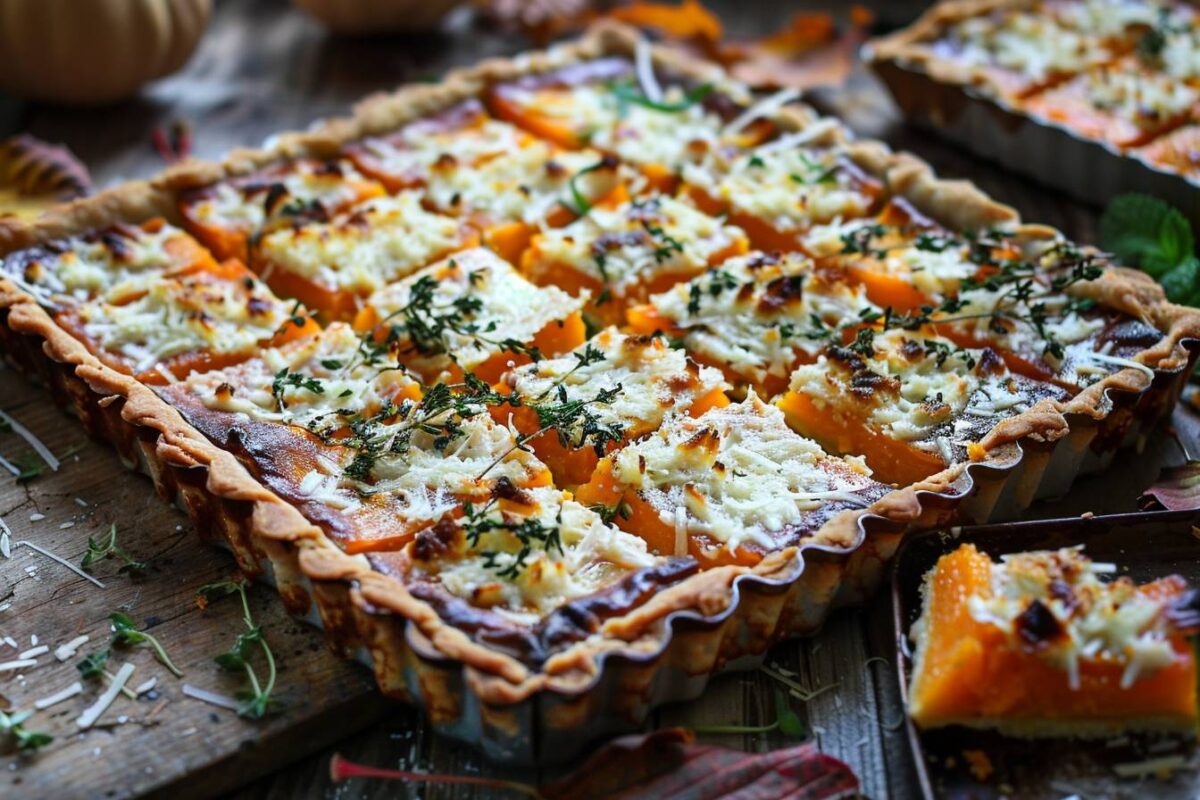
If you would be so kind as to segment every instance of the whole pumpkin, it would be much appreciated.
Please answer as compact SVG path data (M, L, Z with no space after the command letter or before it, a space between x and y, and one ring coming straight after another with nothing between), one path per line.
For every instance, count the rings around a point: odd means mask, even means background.
M107 103L133 95L143 84L179 69L192 53L207 24L212 0L0 0L0 88L28 98L64 104L91 105Z
M416 31L434 28L449 11L462 4L465 0L294 0L295 4L319 20L333 32L343 34L361 34Z

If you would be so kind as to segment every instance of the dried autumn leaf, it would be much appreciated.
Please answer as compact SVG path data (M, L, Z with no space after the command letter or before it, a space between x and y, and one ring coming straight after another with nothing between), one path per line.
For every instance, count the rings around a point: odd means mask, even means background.
M733 797L748 800L788 797L797 800L818 800L858 796L858 780L847 765L820 752L811 744L763 753L749 753L718 747L695 744L692 733L678 727L619 738L604 746L567 778L537 788L518 782L474 776L438 775L377 768L353 763L336 754L330 761L330 773L334 783L354 778L373 778L419 784L471 784L551 800L579 800L583 798L621 798L625 800L715 800Z
M829 14L795 14L785 28L775 34L741 45L733 44L725 47L725 60L735 78L759 89L793 88L802 90L820 86L835 86L844 83L854 66L857 50L865 39L872 20L870 13L856 6L851 11L851 27L841 35Z
M1138 506L1143 510L1188 510L1200 508L1200 461L1190 461L1184 465L1164 469L1160 474L1158 480L1143 492L1138 501Z
M19 217L32 218L51 205L87 195L92 187L89 171L66 146L50 144L27 134L19 134L0 143L0 215L11 214Z
M805 800L857 796L858 780L846 764L819 752L812 743L763 753L748 753L719 747L696 744L688 731L676 728L616 739L594 755L569 777L541 788L541 795L549 800L575 800L579 798L658 798L662 800L716 800L720 798L794 798Z
M684 0L678 5L659 3L638 2L607 12L606 17L634 26L655 30L667 37L684 40L697 39L709 42L718 42L723 34L723 26L718 17L696 0Z

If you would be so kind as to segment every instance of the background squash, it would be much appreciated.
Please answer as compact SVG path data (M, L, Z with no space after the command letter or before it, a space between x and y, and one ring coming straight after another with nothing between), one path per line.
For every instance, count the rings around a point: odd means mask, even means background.
M206 27L211 9L211 0L0 0L0 88L26 98L73 105L98 105L133 95L144 83L174 72L188 60Z

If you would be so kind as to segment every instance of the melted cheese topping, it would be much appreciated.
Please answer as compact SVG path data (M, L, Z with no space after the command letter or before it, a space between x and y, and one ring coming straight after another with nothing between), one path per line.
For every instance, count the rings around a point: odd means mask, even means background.
M1084 0L1059 4L1054 10L1055 16L1066 25L1084 32L1112 37L1120 36L1135 27L1151 27L1157 24L1163 4L1154 0Z
M366 139L361 144L362 150L375 161L379 170L384 173L413 181L424 181L437 164L471 166L492 158L515 152L533 140L531 136L510 124L489 118L481 118L466 126L432 130L427 126L413 126L392 137Z
M129 359L137 372L143 372L173 356L201 351L218 355L252 353L264 340L269 340L290 317L289 305L270 294L263 285L247 276L244 280L222 280L207 272L153 282L144 295L132 301L118 304L95 301L81 305L78 310L84 332L106 350Z
M496 528L483 532L474 546L463 545L461 550L433 564L416 562L417 573L428 569L449 592L476 605L491 608L516 622L530 624L567 602L594 593L636 569L652 566L661 560L649 553L642 539L603 522L599 515L572 499L569 493L549 487L525 490L531 505L503 511L494 506L485 518L519 524L530 519L548 531L555 531L562 548L535 543L522 561L520 555L524 544L513 532ZM507 569L517 569L515 577L499 577Z
M542 116L564 125L583 141L598 149L617 155L622 161L633 164L663 166L674 171L693 159L694 155L719 146L722 140L723 121L699 102L688 103L685 91L677 85L664 88L662 101L664 105L681 107L677 110L661 110L623 100L605 85L583 84L566 88L558 87L530 90L513 87L505 87L506 97ZM636 86L628 91L640 94Z
M165 223L158 231L150 232L140 228L113 228L93 235L73 237L56 244L53 249L45 248L33 251L37 256L31 259L25 252L9 257L5 270L43 304L54 305L97 299L103 302L118 303L145 292L150 285L162 279L164 274L186 266L173 257L167 246L172 242L191 239L185 232ZM199 244L188 242L199 250Z
M304 215L307 208L318 207L324 215L332 213L359 199L364 186L372 185L347 160L327 163L302 160L290 163L283 168L215 184L205 193L188 203L188 215L198 223L206 226L243 231L257 230L269 221ZM272 200L272 208L268 210L265 203Z
M968 610L977 621L1000 628L1016 642L1024 641L1020 633L1032 605L1054 618L1041 624L1059 631L1045 638L1035 650L1038 656L1068 672L1070 688L1079 688L1079 662L1126 664L1119 688L1129 689L1137 679L1173 662L1177 656L1169 638L1177 633L1164 612L1178 595L1172 592L1157 596L1141 592L1131 579L1123 576L1106 583L1099 576L1116 571L1114 565L1094 563L1082 553L1082 546L1051 551L1037 551L1004 556L1002 562L991 567L990 595L967 597Z
M866 465L858 458L841 459L828 455L814 442L797 435L785 424L782 412L751 394L744 403L710 410L698 418L678 416L668 419L659 430L617 452L612 472L619 483L635 490L658 511L664 524L676 526L678 509L685 509L685 530L708 535L731 550L749 542L767 548L775 547L775 535L801 523L803 513L818 509L828 501L867 504L853 492L872 485Z
M324 437L345 428L347 419L361 415L370 416L403 395L411 394L419 384L401 368L392 363L367 363L360 351L361 340L355 331L344 323L334 323L317 335L279 347L264 349L258 357L238 366L192 375L187 381L188 387L207 408L243 415L251 419L297 425ZM288 374L297 374L301 380L287 381Z
M684 167L684 179L735 211L756 217L781 232L797 231L839 217L855 217L868 214L874 199L858 185L850 172L840 167L840 153L835 149L818 149L801 146L777 146L783 139L752 150L737 153L731 157L728 151L713 151L702 163Z
M663 339L628 336L608 327L571 354L526 365L506 374L504 381L516 395L530 402L592 399L600 392L620 388L612 403L589 405L590 409L604 425L618 425L630 438L657 428L669 413L685 413L697 399L726 386L720 371L706 367L697 367L682 351L670 348ZM582 355L590 350L602 355L585 364ZM564 431L572 441L579 441L581 430Z
M278 230L262 238L259 253L271 269L279 269L300 275L319 285L365 294L412 273L461 243L460 224L453 219L424 211L417 192L404 192L395 196L374 199L339 215L330 223L303 224L298 227Z
M1058 73L1075 72L1106 59L1111 54L1096 39L1086 34L1067 29L1047 16L1032 12L1015 11L1003 14L998 20L994 15L975 16L960 22L947 32L953 58L967 64L977 66L998 66L1039 81Z
M1087 98L1096 107L1143 126L1152 126L1161 124L1181 114L1200 100L1200 92L1169 76L1160 73L1131 69L1128 64L1120 64L1112 68L1096 70L1085 75L1083 86Z
M796 254L787 254L781 261L762 254L752 254L725 262L722 266L651 299L657 312L681 330L686 348L713 363L725 365L758 381L767 375L786 377L799 352L814 354L825 345L820 337L806 335L814 332L813 315L827 326L836 326L872 307L861 286L853 287L813 271L811 262Z
M562 264L609 287L615 296L624 297L630 286L649 283L659 276L699 271L746 237L738 227L728 225L670 197L658 196L649 200L629 203L616 209L596 208L566 228L545 231L535 244L539 262Z
M951 428L970 410L973 416L1012 414L1029 409L1029 399L992 355L986 364L986 374L979 374L984 358L982 350L959 350L946 339L894 329L874 337L874 357L862 358L850 353L847 360L820 356L816 363L799 367L791 377L790 390L810 398L816 406L864 417L868 426L894 439L918 444L935 453L942 449L934 436L958 433ZM953 445L965 445L969 442L949 440ZM940 354L946 355L939 365Z
M613 170L601 169L577 175L601 162L602 156L594 151L566 151L542 141L530 139L524 146L468 167L452 164L432 170L426 188L427 197L435 207L447 213L483 216L491 222L518 221L533 224L541 223L552 211L561 206L572 208L576 205L570 184L574 177L574 187L587 201L594 201L609 191L614 183Z
M450 356L465 370L473 369L504 349L500 343L508 339L526 343L550 323L563 320L580 309L588 298L587 292L576 299L556 287L537 287L520 275L511 265L484 249L473 249L459 254L445 262L428 267L378 292L369 299L368 305L379 319L390 318L390 324L404 325L404 310L411 307L413 287L424 279L436 282L429 312L437 316L450 315L459 320L458 329L445 328L441 338L443 353L415 354L407 363L425 368L447 368ZM462 311L464 297L478 302L475 311ZM401 351L408 349L402 341Z
M870 270L901 278L923 293L932 296L950 296L956 294L962 281L977 274L980 267L969 258L969 248L966 244L950 245L939 251L918 247L915 243L902 246L892 246L892 240L904 238L893 228L884 228L881 235L870 238L872 252ZM802 242L805 249L817 257L830 257L843 254L846 248L845 238L868 228L881 228L873 218L839 221L815 227L805 234ZM852 260L866 257L855 253L846 256ZM879 242L880 251L875 251L875 241Z

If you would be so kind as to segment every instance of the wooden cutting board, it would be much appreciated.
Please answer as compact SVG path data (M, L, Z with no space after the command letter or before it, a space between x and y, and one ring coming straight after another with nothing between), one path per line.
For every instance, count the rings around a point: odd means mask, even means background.
M0 672L0 708L24 710L80 679L76 664L85 654L109 646L109 613L123 610L160 640L185 676L175 679L144 647L113 649L109 662L112 672L124 661L136 665L129 686L157 677L156 688L135 702L120 695L92 729L80 732L75 719L102 691L100 684L85 681L83 693L37 713L26 724L27 729L50 733L56 740L33 758L9 753L0 756L0 797L54 800L69 797L121 798L150 792L175 798L215 796L361 728L383 715L390 705L379 701L369 672L332 654L316 629L288 617L268 586L251 590L251 609L278 659L280 712L262 721L245 721L231 711L184 696L184 683L230 696L242 687L242 678L219 670L212 657L227 650L244 627L237 597L224 598L201 610L194 601L197 587L233 575L232 556L199 542L183 514L161 501L147 478L127 471L109 448L87 439L78 422L49 403L44 392L9 369L0 369L0 406L29 428L63 459L62 468L21 484L4 472L0 479L0 515L11 530L11 558L0 560L0 639L7 637L18 645L0 644L0 664L37 644L50 646L35 667ZM132 557L151 562L151 572L139 579L118 573L119 560L104 560L92 568L103 589L18 542L28 541L78 566L89 538L105 534L116 521L119 543ZM0 432L0 454L11 460L36 459L18 435ZM75 655L60 662L53 651L81 634L91 638Z

